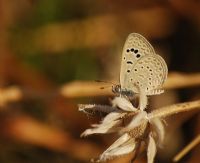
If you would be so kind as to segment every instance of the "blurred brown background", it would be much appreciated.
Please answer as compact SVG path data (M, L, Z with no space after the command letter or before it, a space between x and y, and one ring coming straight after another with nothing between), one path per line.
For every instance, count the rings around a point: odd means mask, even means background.
M0 162L5 163L22 162L56 162L60 163L67 162L75 163L84 162L89 162L90 158L96 157L115 140L116 135L94 136L84 139L78 137L92 123L97 121L79 113L77 107L77 103L94 103L109 104L108 96L87 95L87 91L90 91L90 85L77 83L73 87L74 81L93 81L99 79L118 83L121 53L124 42L129 33L136 32L141 34L147 38L155 48L156 52L165 58L170 72L175 71L190 73L200 72L200 2L195 0L169 0L165 1L157 0L136 0L128 1L118 0L100 1L78 0L0 0L0 128ZM195 112L189 112L171 117L167 122L167 135L165 144L156 157L156 162L170 162L175 154L198 134L200 130L200 115ZM199 99L200 95L200 89L197 87L166 91L163 95L151 98L150 107L155 108L174 103ZM188 162L195 163L200 160L200 151L198 146L180 162ZM110 162L128 162L128 158L124 157ZM145 154L141 154L137 161L145 163ZM76 85L87 88L85 93L76 89Z

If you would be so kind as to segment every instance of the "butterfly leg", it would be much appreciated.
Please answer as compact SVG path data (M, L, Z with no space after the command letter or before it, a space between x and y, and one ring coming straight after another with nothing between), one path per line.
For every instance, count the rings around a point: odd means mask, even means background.
M139 109L143 111L143 109L144 111L146 107L148 102L148 99L146 94L145 91L139 88Z
M147 95L144 89L141 88L141 87L134 83L135 88L137 88L137 90L139 93L139 108L141 111L145 110L146 107L148 103L148 100Z

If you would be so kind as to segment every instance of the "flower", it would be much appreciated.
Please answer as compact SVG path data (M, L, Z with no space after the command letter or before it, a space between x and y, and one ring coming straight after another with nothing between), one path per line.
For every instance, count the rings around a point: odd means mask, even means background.
M137 153L140 147L141 141L148 145L147 149L147 153L148 163L153 163L156 153L157 149L156 145L161 145L163 141L165 133L164 128L162 121L158 118L149 117L149 113L148 113L143 109L137 109L127 98L123 97L115 97L111 102L113 106L101 105L83 105L79 105L79 110L91 115L93 115L98 112L102 112L106 115L100 124L93 124L91 128L84 131L81 135L83 137L94 134L104 134L116 132L119 133L120 137L107 149L102 153L96 161L98 162L105 161L113 158L122 156L130 153L135 151ZM155 139L158 139L157 144ZM132 160L134 160L135 156Z

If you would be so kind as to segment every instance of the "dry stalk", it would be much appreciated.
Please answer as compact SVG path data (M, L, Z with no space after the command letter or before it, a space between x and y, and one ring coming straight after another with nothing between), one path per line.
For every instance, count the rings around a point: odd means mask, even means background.
M196 109L200 109L200 100L195 101L191 102L186 102L172 105L163 107L158 109L153 110L152 112L148 114L148 116L150 119L155 118L162 118L175 114L182 112L190 111L191 110Z
M87 81L75 81L62 86L61 85L60 92L64 97L70 98L81 97L96 96L100 96L113 95L111 88L111 86L113 85L109 84ZM200 73L192 74L179 73L171 72L167 80L164 85L164 89L173 89L190 87L199 86L200 84ZM103 86L103 87L107 87L109 89L99 89Z
M107 96L113 95L112 91L111 90L112 84L107 83L103 83L88 81L73 81L75 82L68 83L60 87L58 90L61 95L67 98L85 97L96 96L104 96L109 95ZM173 89L191 87L200 85L200 75L199 73L195 74L172 73L171 72L164 86L165 89ZM7 102L20 100L25 93L24 91L17 87L7 87L9 88L0 89L0 94L1 92L0 99L0 105L3 105L7 103ZM31 91L27 91L30 93L25 95L27 96L25 97L34 96L40 96L38 97L45 96L49 96L45 93L41 95L41 92L35 90L32 94ZM106 89L101 89L99 88L103 87Z
M10 87L5 89L0 89L0 106L2 107L6 105L6 104L10 102L14 102L19 100L23 97L22 92L18 87L12 86L14 87Z
M190 151L196 146L199 144L200 144L200 134L193 140L191 141L193 142L191 142L181 151L174 157L173 161L176 162L177 162L182 158Z

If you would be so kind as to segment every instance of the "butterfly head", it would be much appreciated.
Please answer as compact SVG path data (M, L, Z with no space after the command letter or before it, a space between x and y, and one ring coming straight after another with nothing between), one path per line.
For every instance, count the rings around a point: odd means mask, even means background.
M113 85L112 88L112 92L116 94L120 94L121 92L121 85Z
M112 87L112 91L113 93L118 94L124 96L132 97L134 94L134 92L130 90L124 89L121 88L121 85L115 85L113 86Z

